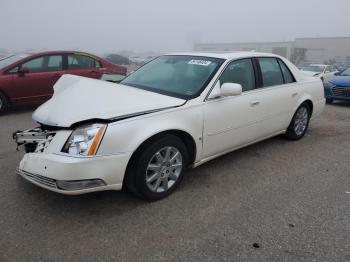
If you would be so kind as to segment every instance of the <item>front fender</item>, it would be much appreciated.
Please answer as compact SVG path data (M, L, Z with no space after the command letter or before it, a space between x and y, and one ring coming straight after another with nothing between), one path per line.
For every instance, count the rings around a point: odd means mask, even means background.
M98 155L113 155L122 153L133 152L145 141L155 135L168 130L179 130L188 133L193 139L195 141L197 154L196 159L201 155L202 149L202 140L203 118L201 106L191 106L172 109L148 115L132 118L109 124L98 151Z

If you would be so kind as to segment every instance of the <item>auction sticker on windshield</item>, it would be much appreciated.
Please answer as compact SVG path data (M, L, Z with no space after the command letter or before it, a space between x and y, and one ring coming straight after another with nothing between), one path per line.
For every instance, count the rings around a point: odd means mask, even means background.
M195 65L209 66L211 63L211 61L201 60L199 60L193 59L189 61L188 64Z

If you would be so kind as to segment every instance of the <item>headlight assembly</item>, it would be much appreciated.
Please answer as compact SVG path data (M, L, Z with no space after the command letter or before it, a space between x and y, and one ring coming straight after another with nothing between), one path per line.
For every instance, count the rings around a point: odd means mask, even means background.
M105 132L107 125L101 124L95 124L91 125L80 127L74 130L68 139L65 145L61 151L73 155L91 156L96 154L98 148Z

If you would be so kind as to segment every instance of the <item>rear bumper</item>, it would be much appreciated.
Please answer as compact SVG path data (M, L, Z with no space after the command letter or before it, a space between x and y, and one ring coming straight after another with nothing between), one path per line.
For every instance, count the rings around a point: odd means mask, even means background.
M131 153L109 156L79 157L73 157L65 155L61 155L40 153L28 153L23 158L16 172L27 180L36 185L51 191L69 195L75 195L98 191L111 190L120 190L122 187L124 175ZM59 185L63 183L73 185L80 185L73 187L79 189L70 190Z

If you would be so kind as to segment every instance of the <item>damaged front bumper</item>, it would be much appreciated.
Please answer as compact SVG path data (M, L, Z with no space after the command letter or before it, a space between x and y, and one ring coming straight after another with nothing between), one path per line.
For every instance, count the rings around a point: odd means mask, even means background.
M39 127L31 129L30 129L23 131L17 131L13 133L12 137L15 142L17 145L17 151L20 146L24 146L25 150L27 153L32 152L37 152L41 151L42 152L52 140L56 133L55 131L51 131L43 130Z
M87 189L91 188L95 188L103 186L106 186L106 183L101 179L97 179L75 180L67 180L69 181L57 180L53 179L43 176L31 173L28 172L20 169L16 169L16 173L21 176L27 180L36 184L43 187L49 188L56 191L60 190L67 191L75 191Z
M56 192L69 195L77 195L96 191L111 190L120 190L122 187L125 170L130 156L127 154L123 154L112 156L74 157L65 155L38 153L27 153L24 156L16 172L30 182L46 189Z
M39 128L14 133L13 137L18 146L24 145L26 152L16 171L22 177L36 185L51 191L69 195L74 195L106 190L120 190L122 187L124 175L131 153L123 153L115 155L101 156L102 155L86 156L74 156L61 152L62 147L71 133L71 130L44 131Z

